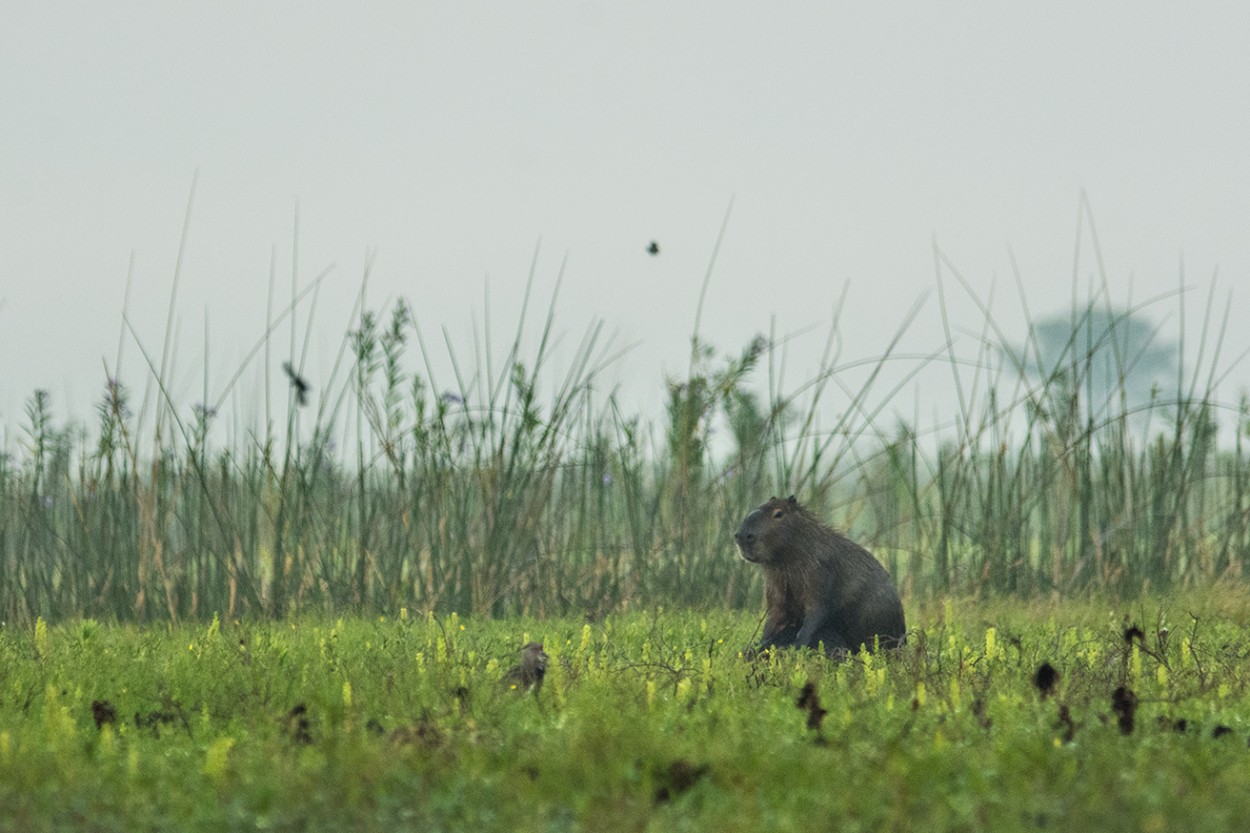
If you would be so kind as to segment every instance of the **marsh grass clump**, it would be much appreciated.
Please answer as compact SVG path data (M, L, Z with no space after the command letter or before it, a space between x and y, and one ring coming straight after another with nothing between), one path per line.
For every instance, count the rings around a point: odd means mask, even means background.
M106 700L94 700L91 704L91 711L97 730L102 729L105 724L115 724L117 720L116 710L112 704Z
M1111 702L1112 711L1116 714L1118 727L1121 734L1128 735L1134 733L1136 714L1139 703L1138 697L1133 690L1122 685L1115 689L1112 695Z
M1048 662L1043 662L1037 669L1034 676L1034 685L1043 699L1053 693L1059 678L1059 674L1055 668Z
M804 685L795 703L796 707L805 712L807 716L807 728L814 731L819 741L823 742L823 721L829 711L822 707L814 681L808 680Z

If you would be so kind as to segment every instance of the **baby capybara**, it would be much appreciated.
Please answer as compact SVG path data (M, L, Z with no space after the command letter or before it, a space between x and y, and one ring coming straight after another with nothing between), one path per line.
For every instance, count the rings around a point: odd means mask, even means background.
M823 523L791 497L787 499L773 498L747 515L734 537L744 560L760 565L765 572L767 617L758 651L773 647L815 647L822 644L829 655L843 655L861 648L901 646L905 640L905 620L900 598L885 568L866 550Z

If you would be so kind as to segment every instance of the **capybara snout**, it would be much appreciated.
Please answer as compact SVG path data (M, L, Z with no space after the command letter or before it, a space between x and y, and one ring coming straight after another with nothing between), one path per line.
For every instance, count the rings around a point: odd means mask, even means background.
M735 540L738 546L740 554L748 561L754 561L750 554L752 548L757 538L753 523L755 513L751 513L743 522L735 534Z

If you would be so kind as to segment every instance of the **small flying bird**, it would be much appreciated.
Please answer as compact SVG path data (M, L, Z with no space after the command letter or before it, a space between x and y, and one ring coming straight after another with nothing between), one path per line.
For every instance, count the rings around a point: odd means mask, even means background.
M542 643L536 642L528 642L520 651L522 656L520 662L506 673L503 679L506 684L518 690L528 690L532 688L536 693L541 687L547 666L548 656L543 649Z
M655 256L659 254L660 250L659 244L655 240L652 240L647 248L647 251L650 255Z
M310 384L294 370L290 362L283 362L282 368L288 377L292 386L295 388L297 405L301 407L306 405L308 400L308 393L311 388Z

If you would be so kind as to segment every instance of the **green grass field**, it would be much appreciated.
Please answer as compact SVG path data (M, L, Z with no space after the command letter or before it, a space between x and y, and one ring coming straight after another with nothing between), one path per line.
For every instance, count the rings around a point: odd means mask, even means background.
M424 830L926 830L1235 830L1250 817L1250 723L1247 719L1250 600L1231 588L1123 604L977 601L911 607L911 644L894 656L862 655L841 663L794 651L753 663L741 658L758 620L747 613L668 611L616 615L597 622L413 616L145 627L80 621L3 630L0 641L0 826L4 830ZM517 692L500 680L526 639L543 640L552 662L539 692ZM1048 694L1039 689L1038 669L1048 662L1059 675Z
M59 415L48 391L32 391L21 424L0 434L0 831L440 830L945 831L1199 831L1250 829L1250 719L1246 681L1250 608L1241 579L1250 569L1250 396L1219 393L1232 370L1220 352L1231 313L1209 294L1203 328L1164 342L1143 308L1112 305L1105 286L1065 315L1005 333L984 305L977 336L957 342L941 287L959 274L941 260L938 296L947 343L917 356L899 347L921 306L911 308L881 355L846 356L836 310L823 347L792 345L819 360L805 379L785 372L791 336L771 332L723 354L693 331L686 374L663 379L663 414L642 414L602 383L613 357L596 322L558 362L555 296L537 328L528 321L529 289L511 339L492 340L488 308L467 352L426 336L405 299L370 311L362 290L333 369L307 379L317 280L293 294L224 385L205 362L200 401L178 398L173 299L161 348L129 328L108 373L91 426ZM791 494L879 557L901 589L912 631L904 650L836 662L802 651L745 661L759 619L762 571L735 555L732 530L766 496ZM540 692L513 691L501 680L528 640L542 640L552 661ZM901 400L939 387L957 398L957 411L927 429Z

